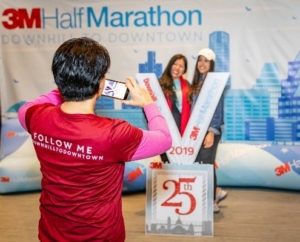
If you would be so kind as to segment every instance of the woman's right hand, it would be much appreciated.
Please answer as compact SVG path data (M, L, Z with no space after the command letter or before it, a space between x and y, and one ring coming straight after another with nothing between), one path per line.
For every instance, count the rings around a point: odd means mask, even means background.
M131 99L129 100L123 100L122 103L129 105L136 106L144 108L147 105L154 102L151 97L147 90L139 85L134 78L130 77L126 77L127 80L126 85L128 88L130 92Z

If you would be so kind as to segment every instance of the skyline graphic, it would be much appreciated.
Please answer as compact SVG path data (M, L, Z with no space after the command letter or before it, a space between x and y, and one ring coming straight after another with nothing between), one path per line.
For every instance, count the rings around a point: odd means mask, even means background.
M168 217L166 221L166 222L146 224L146 233L151 234L165 234L180 235L201 236L213 236L212 226L213 222L214 221L202 221L202 224L195 224L192 222L187 223L183 223L179 216L175 223L173 222L172 221L170 217Z
M256 142L263 141L270 142L274 144L300 144L300 138L300 51L294 61L288 62L288 76L285 80L280 78L280 72L276 63L265 63L261 70L259 77L256 78L255 83L250 89L231 89L231 76L228 81L224 93L224 131L222 137L222 142L231 142L235 141ZM223 31L216 31L209 34L209 46L216 54L215 70L218 72L230 72L230 35ZM147 61L138 64L138 68L139 73L155 73L158 78L162 75L163 67L163 63L156 63L156 55L155 51L147 51ZM106 100L103 98L97 106L97 109L110 109L113 105L114 100ZM138 109L135 111L140 112L139 108L123 105L121 109Z
M225 94L225 127L224 140L229 141L243 140L248 141L267 141L276 144L299 144L300 140L300 51L294 61L288 62L288 77L282 80L276 63L265 63L262 69L259 77L251 89L245 89L227 90Z

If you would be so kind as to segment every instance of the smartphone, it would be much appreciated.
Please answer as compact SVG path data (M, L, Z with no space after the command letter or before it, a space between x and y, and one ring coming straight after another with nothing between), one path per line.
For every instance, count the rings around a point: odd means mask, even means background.
M129 93L129 89L126 87L125 82L118 81L110 79L106 79L105 82L103 92L102 91L102 96L104 96L116 99L122 100L126 100L128 97Z

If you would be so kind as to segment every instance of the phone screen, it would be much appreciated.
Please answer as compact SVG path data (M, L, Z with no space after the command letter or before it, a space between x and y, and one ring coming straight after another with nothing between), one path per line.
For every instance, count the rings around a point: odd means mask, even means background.
M104 89L101 95L117 99L123 100L127 99L129 93L129 89L126 86L124 82L122 82L110 79L107 79L105 80Z

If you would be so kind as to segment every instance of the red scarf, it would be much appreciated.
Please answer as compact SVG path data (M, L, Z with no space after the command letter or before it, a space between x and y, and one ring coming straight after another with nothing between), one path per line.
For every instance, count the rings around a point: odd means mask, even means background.
M182 94L182 108L180 126L180 133L182 137L184 132L184 131L188 122L190 115L191 106L188 100L189 93L189 89L187 81L181 76L179 79L180 79L181 88ZM170 110L172 110L172 102L170 98L168 96L166 99Z

